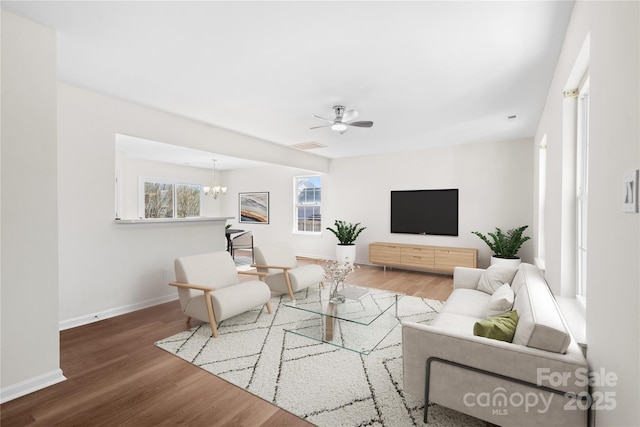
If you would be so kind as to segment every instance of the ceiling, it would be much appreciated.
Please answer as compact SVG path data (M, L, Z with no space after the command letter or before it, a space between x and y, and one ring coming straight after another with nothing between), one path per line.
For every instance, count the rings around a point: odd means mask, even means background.
M288 1L194 1L122 1L118 2L78 1L3 1L1 8L58 30L58 72L60 81L284 145L317 142L327 147L308 150L322 157L336 158L422 149L436 146L517 139L533 136L544 104L573 6L573 1L407 1ZM327 128L309 129L325 123L311 115L333 118L332 107L338 103L359 111L359 120L373 120L373 128L352 128L342 135ZM212 153L203 153L209 163Z

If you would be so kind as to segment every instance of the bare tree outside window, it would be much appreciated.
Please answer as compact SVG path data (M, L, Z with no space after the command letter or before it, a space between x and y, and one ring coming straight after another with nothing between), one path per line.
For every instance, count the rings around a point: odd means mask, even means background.
M176 187L177 205L177 217L180 218L200 216L201 185L178 184Z
M202 186L198 184L174 184L168 183L144 181L144 198L145 218L183 218L201 216L201 202Z
M173 188L173 184L169 184L150 182L144 182L145 212L145 218L173 218L173 196L174 192Z

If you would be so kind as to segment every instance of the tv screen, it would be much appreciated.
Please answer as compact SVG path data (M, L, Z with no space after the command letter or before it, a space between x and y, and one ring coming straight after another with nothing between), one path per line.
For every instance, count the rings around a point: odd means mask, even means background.
M458 189L438 189L436 190L419 190L391 191L391 233L398 233L458 236Z

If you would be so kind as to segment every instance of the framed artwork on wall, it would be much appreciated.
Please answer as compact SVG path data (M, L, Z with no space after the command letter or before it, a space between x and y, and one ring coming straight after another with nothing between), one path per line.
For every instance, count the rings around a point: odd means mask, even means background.
M240 223L254 223L269 224L269 192L246 192L244 193L239 193L239 213Z

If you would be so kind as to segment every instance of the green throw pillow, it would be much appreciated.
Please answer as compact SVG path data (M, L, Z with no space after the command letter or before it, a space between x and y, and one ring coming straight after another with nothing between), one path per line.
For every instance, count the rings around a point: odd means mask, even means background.
M489 318L475 323L473 331L475 335L508 342L512 342L518 321L518 316L517 311L513 310L501 315Z

